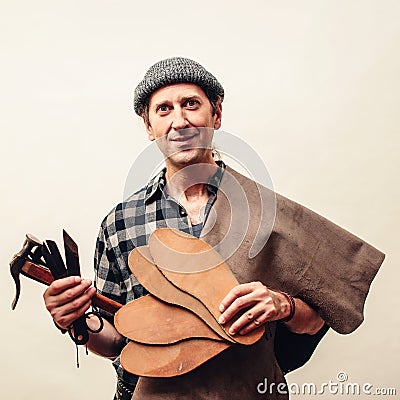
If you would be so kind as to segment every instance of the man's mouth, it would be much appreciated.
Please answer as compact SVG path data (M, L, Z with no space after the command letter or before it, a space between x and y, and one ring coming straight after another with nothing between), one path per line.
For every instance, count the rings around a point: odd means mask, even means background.
M177 142L185 142L190 140L198 134L193 134L191 135L180 136L173 138L175 139L171 139L172 141Z
M193 147L193 145L196 140L196 138L199 134L199 132L195 132L191 131L193 132L186 132L188 133L173 136L170 140L176 147L182 150L186 150Z

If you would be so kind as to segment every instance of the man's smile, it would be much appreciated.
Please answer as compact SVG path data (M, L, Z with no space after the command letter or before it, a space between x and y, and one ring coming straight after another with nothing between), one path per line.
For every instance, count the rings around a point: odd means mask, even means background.
M171 141L178 142L185 142L190 140L199 134L199 130L191 128L192 129L186 129L176 132L172 132L168 135L168 139Z
M199 135L199 133L197 131L196 133L192 133L183 135L181 134L172 136L169 140L179 147L185 147L190 145L193 144L194 139L198 137Z

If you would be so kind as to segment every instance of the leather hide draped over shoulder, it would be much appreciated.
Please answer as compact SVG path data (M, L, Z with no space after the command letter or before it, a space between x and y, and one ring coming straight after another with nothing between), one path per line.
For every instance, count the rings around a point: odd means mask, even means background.
M203 229L202 238L216 249L228 264L239 283L258 281L273 289L282 290L302 299L316 309L329 326L340 333L350 333L363 322L363 308L370 285L384 259L383 254L362 240L308 209L255 183L227 166L214 204ZM193 399L222 400L237 398L244 400L273 399L287 399L288 395L282 395L276 391L260 393L257 389L261 382L285 383L285 379L276 361L273 346L276 322L268 323L270 334L251 346L234 346L187 374L172 378L140 378L132 399L164 399Z
M232 229L241 229L229 226L231 218L226 211L233 210L232 218L246 220L237 212L245 214L243 205L235 211L234 206L228 204L233 202L222 194L230 192L223 185L231 185L229 175L239 182L246 196L250 212L248 228L238 249L226 260L240 283L257 280L274 289L285 291L303 300L318 311L327 324L337 332L344 334L354 331L363 321L363 308L371 283L384 259L384 254L364 241L312 211L260 185L227 167L214 208L216 217L207 223L214 225L203 239L214 245L221 254L229 255L225 248L230 245L223 241L224 235L236 237ZM264 240L265 244L254 258L249 257L252 243ZM274 221L270 208L274 203L274 196L276 200L276 213ZM268 240L262 237L262 232L271 233Z

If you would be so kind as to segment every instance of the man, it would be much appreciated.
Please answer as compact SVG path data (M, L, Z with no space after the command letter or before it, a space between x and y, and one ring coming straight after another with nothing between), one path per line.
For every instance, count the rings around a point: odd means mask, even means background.
M211 210L217 211L216 224L201 237L218 248L216 238L221 232L229 213L221 204L223 197L221 188L231 174L249 196L250 232L256 219L260 219L258 192L261 202L271 194L263 188L257 191L255 183L227 168L223 162L215 160L212 145L213 132L221 127L224 90L215 77L196 62L183 58L170 58L152 66L136 89L134 105L136 113L142 117L150 141L156 141L165 158L165 169L126 201L116 206L103 221L98 238L95 258L96 288L92 287L89 280L71 277L56 281L44 293L46 306L58 327L67 328L90 307L92 295L97 291L123 304L147 293L130 272L127 261L130 251L139 246L146 245L150 234L156 228L172 226L198 237L209 222ZM278 197L277 217L271 239L253 261L248 258L246 244L257 235L245 233L247 238L229 258L228 263L240 283L221 300L219 324L225 325L228 321L235 320L229 331L230 335L243 335L265 324L272 338L281 325L294 334L314 335L326 328L325 321L344 333L356 327L340 327L340 312L344 310L351 316L347 306L331 301L320 286L313 288L313 282L308 285L307 270L313 270L312 261L305 267L302 259L318 257L319 248L334 252L329 247L330 239L309 253L312 239L305 239L305 252L289 237L282 239L289 225L305 215L305 222L299 222L296 231L301 238L305 237L314 229L325 229L326 222L286 199ZM267 336L250 349L231 349L191 373L178 378L162 379L142 378L133 398L235 398L280 398L281 394L274 389L265 394L257 390L257 383L266 377L276 383L284 383L283 375L276 363L272 341ZM127 340L114 329L112 316L106 316L107 320L100 334L91 334L88 346L91 351L114 360L119 379L116 398L131 397L138 378L122 370L118 357ZM363 260L373 257L373 271L364 279L368 286L383 259L363 242ZM335 236L337 230L328 228L327 238ZM332 256L333 263L349 258L346 252L338 261ZM304 267L304 271L298 270L295 259ZM346 287L342 291L349 296L353 296ZM363 303L366 293L362 293L359 303ZM243 216L232 214L233 220ZM303 231L305 225L310 225L310 229ZM246 371L240 372L239 364ZM249 265L256 265L253 271ZM94 325L98 322L89 320Z

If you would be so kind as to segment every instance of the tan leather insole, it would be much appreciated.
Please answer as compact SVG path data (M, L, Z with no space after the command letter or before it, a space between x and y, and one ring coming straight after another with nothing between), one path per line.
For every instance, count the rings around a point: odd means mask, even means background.
M216 341L209 339L191 339L182 341L178 343L163 346L161 345L150 345L133 342L129 342L122 351L120 360L123 367L126 371L136 375L150 377L169 377L181 375L187 373L228 348L231 344L226 342Z
M157 266L165 277L174 285L183 291L193 296L202 302L217 321L221 313L219 310L219 306L222 300L229 291L234 287L238 285L238 283L227 264L222 261L214 267L196 272L182 272L181 265L189 265L194 254L201 255L204 260L204 265L211 265L218 260L219 256L210 245L205 242L190 235L184 234L180 231L174 229L162 228L153 232L149 239L149 246L150 252ZM233 340L240 344L251 345L257 341L262 337L265 330L264 325L243 336L238 334L231 336ZM236 319L233 319L223 326L227 334L230 327ZM174 264L178 265L177 271L172 270Z
M168 281L153 262L148 246L142 246L134 249L130 254L128 261L129 267L131 271L142 285L152 294L165 302L183 307L193 312L200 318L215 332L222 338L234 343L235 342L225 331L222 327L210 313L203 303L194 297L187 293L183 292L178 288Z
M175 343L182 340L190 338L206 338L223 341L223 339L219 336L199 318L193 313L180 307L171 305L161 301L151 295L146 295L135 300L123 306L115 315L114 320L115 326L119 333L131 340L146 344L166 344Z
M156 265L175 272L181 272L185 273L194 272L201 272L215 267L224 261L218 253L209 244L198 238L176 229L168 228L158 228L150 235L148 243L151 255L154 260Z

